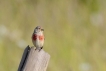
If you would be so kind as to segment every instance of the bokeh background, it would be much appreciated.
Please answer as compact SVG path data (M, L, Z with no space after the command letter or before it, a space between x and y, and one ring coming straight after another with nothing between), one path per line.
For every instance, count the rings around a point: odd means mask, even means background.
M0 71L17 71L22 55L24 50L27 45L33 46L31 39L31 36L35 27L38 25L42 26L45 30L44 32L45 36L45 40L44 49L47 52L51 55L51 57L47 71L106 71L106 0L0 0Z

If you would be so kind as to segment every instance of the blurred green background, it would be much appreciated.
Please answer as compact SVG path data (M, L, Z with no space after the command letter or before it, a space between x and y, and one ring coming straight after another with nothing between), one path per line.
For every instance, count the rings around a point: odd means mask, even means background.
M42 26L45 30L44 32L45 36L45 40L44 49L47 52L51 55L51 57L47 71L106 71L106 0L0 0L0 71L17 71L22 55L24 50L27 45L33 46L31 39L31 36L35 27L38 25Z

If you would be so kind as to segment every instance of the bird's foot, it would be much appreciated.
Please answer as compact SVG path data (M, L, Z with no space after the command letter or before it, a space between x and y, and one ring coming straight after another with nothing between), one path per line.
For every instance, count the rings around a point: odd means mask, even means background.
M42 48L43 50L43 45L39 50L40 52Z

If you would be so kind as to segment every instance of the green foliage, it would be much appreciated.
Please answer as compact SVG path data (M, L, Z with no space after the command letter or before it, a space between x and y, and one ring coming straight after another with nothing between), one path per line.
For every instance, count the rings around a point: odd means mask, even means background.
M98 71L106 71L106 43L106 34L105 29L106 31L106 26L105 21L106 17L105 10L106 12L105 6L106 1L104 0L53 0L12 0L4 1L6 0L1 0L0 3L0 71L16 71L18 68L19 63L21 59L22 54L24 50L27 45L33 46L31 39L31 36L34 29L37 25L41 25L45 30L44 32L45 36L45 39L44 50L48 52L51 56L51 58L47 71Z
M94 12L98 11L99 9L99 1L97 0L78 0L80 4L81 3L83 5L88 7L89 11Z

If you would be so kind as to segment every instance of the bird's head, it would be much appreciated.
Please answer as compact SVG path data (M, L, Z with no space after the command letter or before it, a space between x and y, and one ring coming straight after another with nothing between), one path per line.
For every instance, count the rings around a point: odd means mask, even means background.
M38 26L34 29L34 33L43 33L44 29L40 26Z

